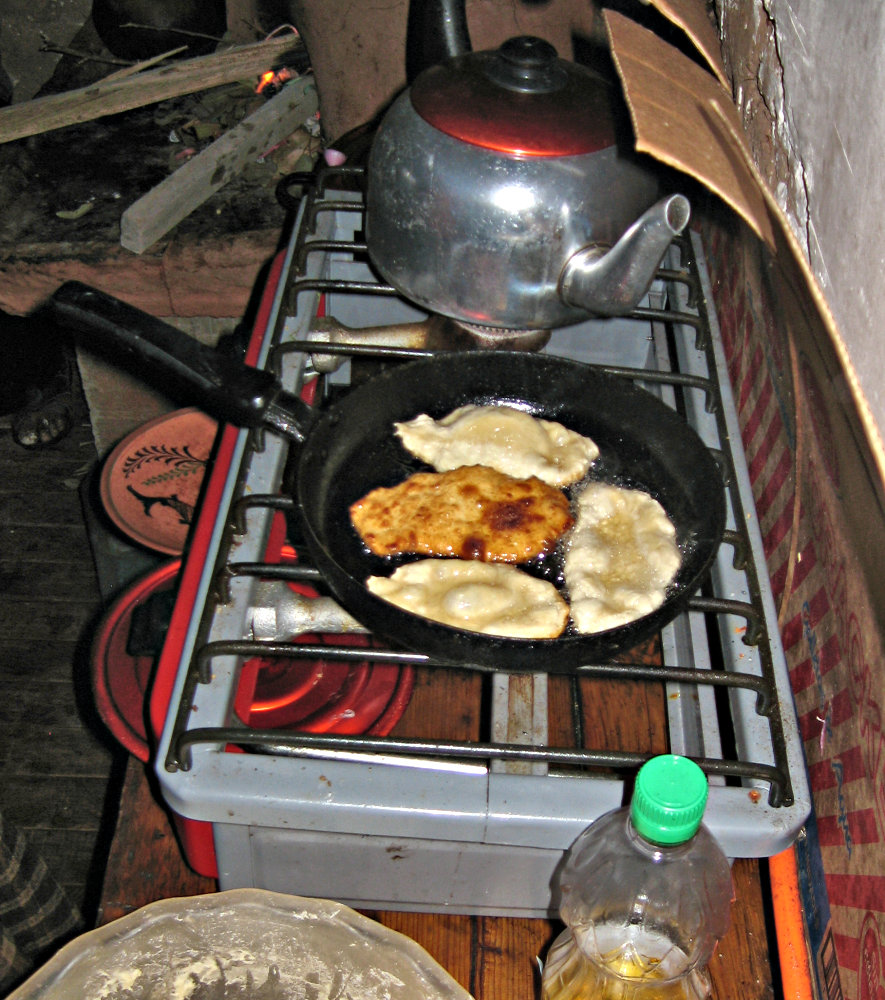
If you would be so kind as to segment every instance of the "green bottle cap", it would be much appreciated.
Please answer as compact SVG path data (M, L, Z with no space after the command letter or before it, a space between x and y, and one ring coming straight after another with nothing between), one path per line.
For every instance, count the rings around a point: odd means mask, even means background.
M703 817L708 793L707 777L699 766L687 758L675 755L663 755L650 759L638 772L631 804L631 817L634 827L641 836L655 844L674 845L683 843L695 835Z

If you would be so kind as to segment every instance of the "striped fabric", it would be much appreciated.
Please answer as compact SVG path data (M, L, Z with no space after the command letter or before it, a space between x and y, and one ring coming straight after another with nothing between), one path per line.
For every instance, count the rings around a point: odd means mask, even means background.
M862 540L853 539L847 519L840 456L833 425L839 419L837 379L823 384L812 362L821 345L809 344L809 329L796 324L792 351L783 316L774 308L757 247L736 240L734 234L712 230L705 236L715 300L737 406L810 776L826 896L807 904L819 909L809 920L829 911L829 931L816 956L819 985L824 997L881 998L885 993L885 691L881 637L868 590L854 553ZM873 520L868 530L882 532L885 527L875 519L879 509L871 485L869 497L852 493L851 503L867 504ZM793 394L794 376L798 377L799 393Z
M0 814L0 994L4 995L32 972L72 935L82 929L79 914L49 871L43 859L37 855L22 832L10 827Z

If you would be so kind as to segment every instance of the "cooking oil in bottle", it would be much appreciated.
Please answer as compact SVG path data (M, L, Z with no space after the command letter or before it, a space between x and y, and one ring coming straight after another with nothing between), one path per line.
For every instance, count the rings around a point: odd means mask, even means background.
M699 767L687 758L667 754L648 761L638 774L631 806L608 813L590 826L571 847L560 881L562 896L560 912L567 927L551 945L545 962L542 981L543 1000L702 1000L710 995L710 983L705 968L718 940L727 929L733 893L730 866L715 839L701 822L707 798L707 779Z

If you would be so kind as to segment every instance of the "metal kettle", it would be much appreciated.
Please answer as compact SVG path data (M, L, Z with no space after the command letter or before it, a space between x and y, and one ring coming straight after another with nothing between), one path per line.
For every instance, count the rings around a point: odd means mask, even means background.
M691 207L680 193L661 198L658 174L619 142L621 95L602 75L559 57L549 42L528 35L509 39L497 50L471 52L462 0L411 0L406 62L412 84L395 100L379 124L368 159L367 242L371 260L382 277L414 303L467 324L520 330L549 329L587 319L588 314L617 315L629 312L643 297L670 242L687 224Z

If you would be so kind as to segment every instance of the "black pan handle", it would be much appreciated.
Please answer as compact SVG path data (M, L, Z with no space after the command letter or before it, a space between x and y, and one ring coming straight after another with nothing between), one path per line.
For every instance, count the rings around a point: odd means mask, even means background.
M248 366L224 355L164 322L103 292L79 282L71 281L62 285L49 300L48 306L60 327L79 335L84 347L114 357L141 378L155 382L162 391L188 405L195 405L214 418L244 428L266 427L303 442L314 417L312 409L295 395L285 391L272 373Z

